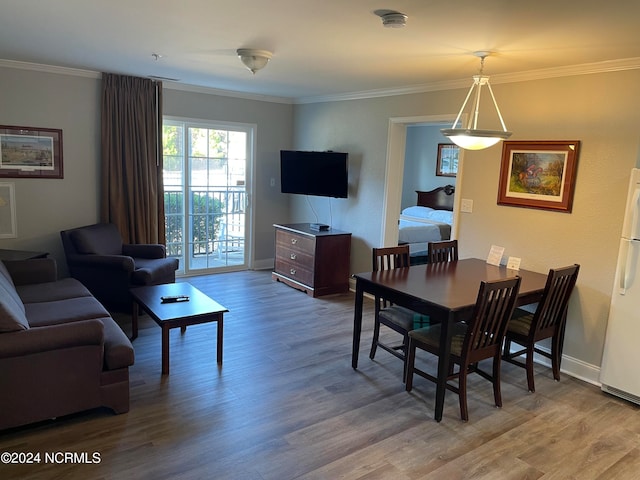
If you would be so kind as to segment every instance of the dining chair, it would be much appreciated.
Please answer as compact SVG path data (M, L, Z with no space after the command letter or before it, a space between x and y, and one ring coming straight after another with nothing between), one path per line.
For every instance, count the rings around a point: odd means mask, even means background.
M454 261L458 260L458 240L444 240L446 241L428 242L427 253L428 263L436 263Z
M402 306L392 304L383 298L376 297L375 302L374 329L370 355L370 359L374 359L378 347L388 352L402 360L404 364L403 373L403 382L406 375L406 355L408 343L408 332L416 326L422 326L421 322L427 322L428 318ZM396 247L374 248L372 252L373 271L382 271L396 268L409 267L410 263L409 245L402 245ZM380 328L381 324L402 335L402 342L393 344L380 341Z
M542 298L533 313L519 308L515 310L507 328L502 358L506 361L526 369L528 388L529 392L535 392L533 361L535 353L551 359L553 376L556 381L560 381L560 367L568 301L576 283L580 265L574 265L556 269L550 269ZM546 338L551 338L551 352L536 348L536 343ZM511 352L511 345L512 341L525 348ZM525 354L525 363L517 359Z
M501 280L481 282L472 315L468 321L453 323L452 328L450 355L449 359L450 365L446 388L458 394L462 421L468 421L467 390L467 374L475 372L493 383L495 406L502 407L500 380L501 349L508 322L513 312L521 281L519 276ZM441 353L440 337L441 333L441 324L436 324L431 326L410 331L407 358L406 391L412 391L414 373L436 383L438 378L422 370L415 367L416 351L419 348L439 357ZM493 358L492 375L478 368L478 361ZM457 385L448 382L457 379ZM457 372L454 365L458 365Z

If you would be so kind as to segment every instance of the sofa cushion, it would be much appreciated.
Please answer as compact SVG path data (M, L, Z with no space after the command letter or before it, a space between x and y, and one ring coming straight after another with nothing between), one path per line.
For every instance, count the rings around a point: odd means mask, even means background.
M18 305L24 314L24 308L25 307L21 306L22 302L20 297L17 291L13 280L4 263L0 261L0 291L2 291L3 296L8 296L12 298Z
M72 298L92 296L88 289L77 280L72 278L65 278L55 282L51 282L18 286L16 289L24 304L62 300Z
M90 226L80 228L71 232L71 238L77 251L82 254L113 255L122 255L122 239L116 226L111 224L97 224Z
M67 299L45 302L31 303L25 304L25 312L31 327L47 325L52 325L96 318L110 317L110 315L100 302L93 297L79 297Z
M3 262L0 262L0 332L10 332L29 329L29 324L25 315L25 308L16 290L10 275Z
M21 301L17 301L7 290L5 283L0 283L0 333L11 332L29 329L29 324L25 315L25 308Z

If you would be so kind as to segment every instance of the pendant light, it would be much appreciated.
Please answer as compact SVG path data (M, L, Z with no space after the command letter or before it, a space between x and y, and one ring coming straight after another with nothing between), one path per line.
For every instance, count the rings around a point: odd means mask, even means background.
M488 76L483 75L484 60L491 52L481 51L473 54L481 59L481 66L479 75L473 75L473 83L461 108L451 128L441 130L442 134L449 138L452 142L464 149L473 150L479 150L487 148L497 143L510 137L512 133L507 130L496 101L490 85ZM490 94L503 130L494 130L478 129L477 126L479 114L479 109L482 87L486 86ZM475 88L475 94L473 112L469 115L469 120L465 128L456 128L464 110Z

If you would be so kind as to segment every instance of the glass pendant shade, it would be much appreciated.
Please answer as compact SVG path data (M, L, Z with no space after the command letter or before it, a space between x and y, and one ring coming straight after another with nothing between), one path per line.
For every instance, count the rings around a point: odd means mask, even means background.
M259 70L265 67L269 61L272 57L272 53L268 51L264 50L248 49L238 49L237 52L238 55L243 64L254 74Z

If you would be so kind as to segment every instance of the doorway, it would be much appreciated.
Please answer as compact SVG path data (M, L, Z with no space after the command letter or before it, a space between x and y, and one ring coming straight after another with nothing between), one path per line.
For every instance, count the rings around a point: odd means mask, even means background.
M406 146L406 135L407 127L411 125L448 126L454 121L456 114L441 115L406 117L392 117L389 121L387 156L384 190L383 217L381 237L385 246L393 246L398 244L398 224L401 206ZM451 230L451 238L455 239L458 235L458 216L460 197L458 190L459 180L463 174L464 154L461 149L458 164L458 172L455 180L456 192L454 200L453 224Z

